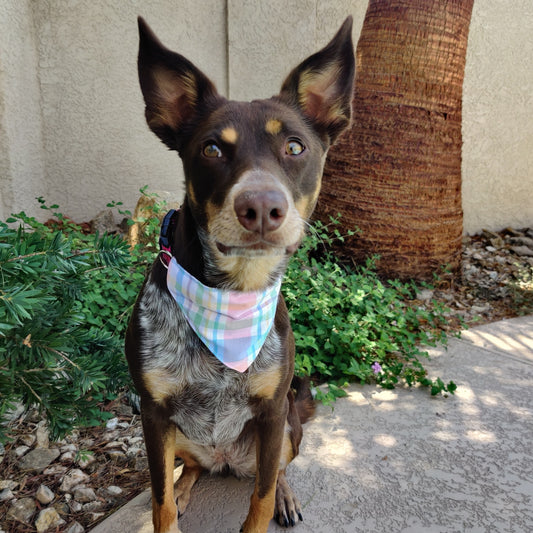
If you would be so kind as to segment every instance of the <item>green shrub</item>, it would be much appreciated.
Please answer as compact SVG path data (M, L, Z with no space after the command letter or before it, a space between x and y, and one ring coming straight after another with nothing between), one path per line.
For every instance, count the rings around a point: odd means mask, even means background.
M123 348L125 329L147 268L155 257L160 214L166 207L164 202L155 201L143 223L144 242L155 244L138 246L131 251L122 236L85 235L82 228L39 199L42 208L51 211L58 221L55 227L48 227L21 213L0 224L0 421L14 402L21 402L27 407L34 405L41 409L48 419L53 438L59 437L74 427L98 424L108 415L100 409L101 402L111 398L121 388L130 385ZM282 290L287 302L296 340L296 373L330 384L327 394L319 391L319 398L326 402L344 394L342 387L349 381L376 382L391 389L400 381L428 386L433 394L455 391L455 384L429 380L420 359L428 356L419 346L446 342L440 326L444 309L437 307L431 312L409 306L408 301L417 293L415 284L379 281L371 262L356 270L338 264L331 250L332 241L343 239L336 229L317 223L290 262ZM121 203L110 203L109 207L121 208Z
M433 395L443 391L453 393L456 387L452 381L447 386L439 379L430 381L420 359L429 357L419 346L434 346L438 343L445 343L446 337L439 325L443 322L443 308L438 306L432 311L410 307L407 302L416 295L416 284L396 281L382 282L376 274L372 259L365 265L355 269L339 264L331 251L333 242L344 239L335 228L335 221L329 228L317 221L312 232L291 260L282 289L287 303L296 341L296 372L313 377L316 382L329 382L329 392L325 395L319 391L319 396L327 401L344 393L340 387L349 381L358 380L362 382L377 381L382 387L393 388L401 379L410 386L417 383L429 387Z
M0 223L0 417L4 417L14 401L22 402L26 407L36 405L47 415L52 437L59 437L76 425L91 425L100 423L105 416L98 407L99 402L115 392L125 383L127 374L123 358L123 335L117 316L112 313L123 297L129 302L134 296L118 273L130 263L128 247L120 236L83 235L80 227L60 216L59 227L54 230L21 213L7 220L8 224L20 223L15 230L5 223ZM105 312L98 321L96 306Z

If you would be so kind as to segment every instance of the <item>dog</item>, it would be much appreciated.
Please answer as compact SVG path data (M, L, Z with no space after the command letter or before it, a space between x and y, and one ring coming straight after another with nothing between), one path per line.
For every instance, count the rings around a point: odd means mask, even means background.
M155 533L178 532L178 518L189 504L191 489L202 471L256 477L248 513L241 530L245 533L266 532L272 516L283 526L292 526L302 519L301 507L288 484L284 469L298 453L303 423L313 415L314 403L308 383L294 376L294 340L285 303L278 289L288 261L304 236L307 223L317 201L327 151L350 122L355 65L351 35L352 19L348 17L329 44L305 60L289 74L276 97L244 103L225 99L203 73L186 58L165 48L141 17L138 21L140 37L138 70L148 126L169 149L177 151L183 162L186 193L182 207L163 223L163 250L150 269L135 305L126 336L126 354L131 375L141 399L141 415L151 477L153 522ZM184 460L182 475L173 488L175 456ZM220 297L224 310L209 306Z

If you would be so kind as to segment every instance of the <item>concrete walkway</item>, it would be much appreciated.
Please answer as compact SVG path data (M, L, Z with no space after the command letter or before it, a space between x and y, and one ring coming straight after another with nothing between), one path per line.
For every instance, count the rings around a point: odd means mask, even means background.
M432 350L427 367L431 376L454 381L459 385L455 396L431 398L428 391L419 389L386 391L373 386L351 386L349 397L338 400L334 409L321 406L315 419L306 425L300 454L288 469L288 477L302 503L304 519L293 531L297 533L352 533L391 532L427 533L484 532L529 533L533 532L533 316L481 326L465 332L460 340L450 339L448 350ZM203 476L193 490L190 507L178 523L182 533L237 533L245 517L253 483L234 479ZM94 529L92 533L151 532L150 497L147 490ZM287 531L272 522L268 532Z

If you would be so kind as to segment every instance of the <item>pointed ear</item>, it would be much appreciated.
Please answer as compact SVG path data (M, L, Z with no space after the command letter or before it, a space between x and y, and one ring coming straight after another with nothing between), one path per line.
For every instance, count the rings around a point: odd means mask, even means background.
M351 107L355 70L355 64L353 46L351 35L352 29L352 18L350 15L345 21L337 33L328 45L318 52L308 58L292 71L284 82L279 96L281 100L291 105L296 105L309 120L318 132L329 137L329 141L333 144L341 132L349 125L351 118Z
M138 71L140 84L146 105L145 114L147 122L152 131L171 149L179 149L180 141L180 134L187 123L194 119L201 106L214 102L220 98L213 83L198 69L184 57L165 48L144 20L139 16L138 21L140 39L138 61Z

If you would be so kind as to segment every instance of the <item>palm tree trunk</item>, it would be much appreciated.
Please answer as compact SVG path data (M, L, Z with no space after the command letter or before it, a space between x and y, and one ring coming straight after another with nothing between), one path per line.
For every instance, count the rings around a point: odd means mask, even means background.
M343 252L359 262L374 254L379 254L378 270L389 277L427 279L444 264L453 271L460 266L462 230L461 183L461 116L462 90L468 34L473 0L370 0L356 53L357 71L353 102L354 112L353 127L330 152L317 213L323 219L340 212L342 225L348 228L359 227L360 233L347 241Z

